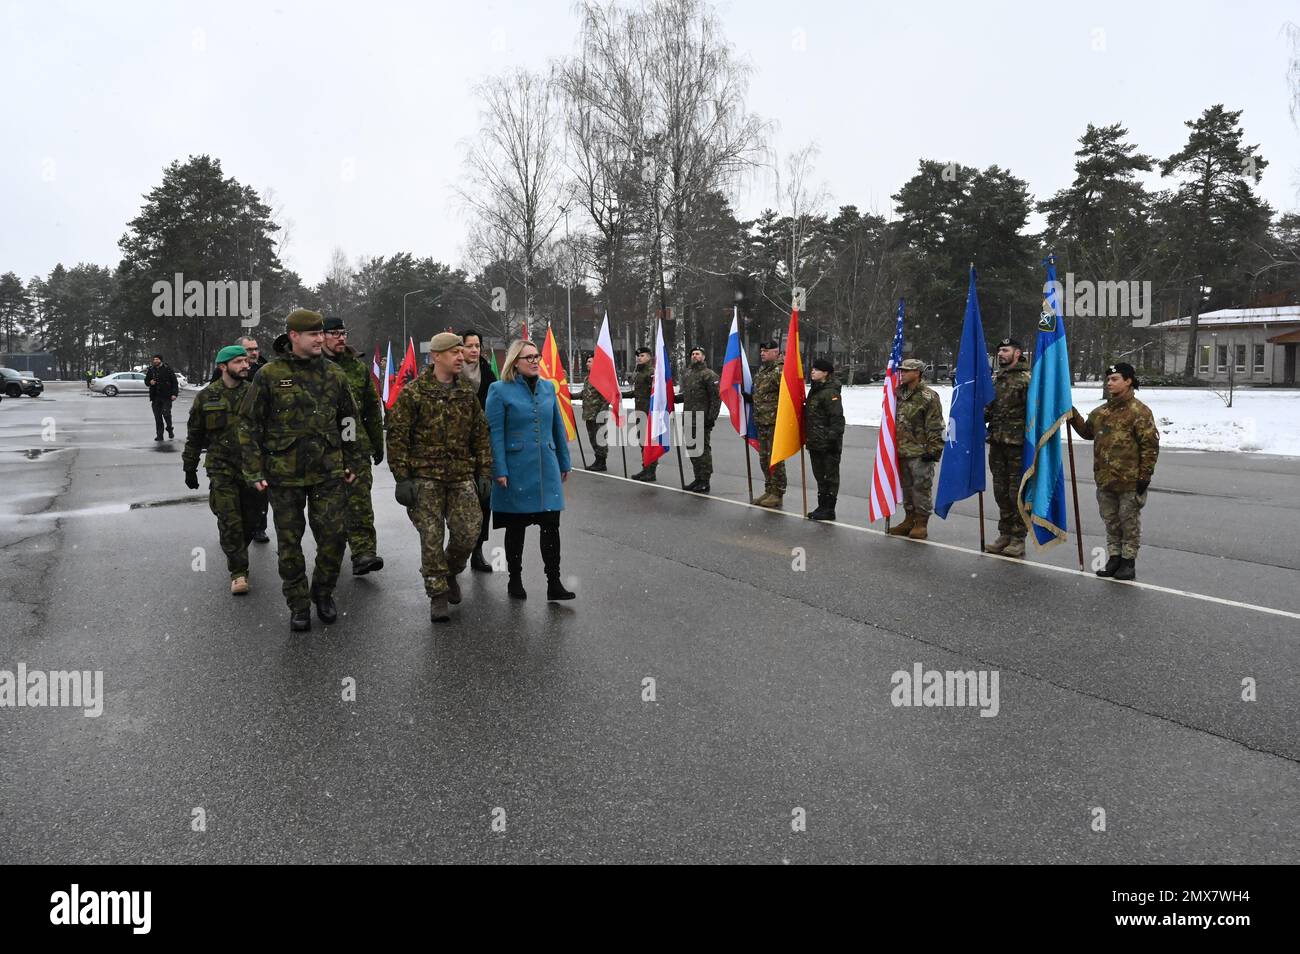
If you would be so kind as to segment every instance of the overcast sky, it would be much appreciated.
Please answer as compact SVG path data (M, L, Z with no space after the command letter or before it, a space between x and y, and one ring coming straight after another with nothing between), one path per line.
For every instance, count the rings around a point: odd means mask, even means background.
M351 257L406 251L461 265L465 219L452 191L462 175L460 144L479 127L471 86L487 75L516 66L537 67L574 50L577 19L568 0L518 2L121 2L73 3L0 0L0 87L5 90L0 177L0 271L45 275L57 262L117 265L117 241L170 161L205 152L219 158L226 174L273 196L293 230L282 260L311 285L321 280L334 246ZM1297 0L1237 2L857 2L734 0L717 8L738 55L754 67L748 108L779 125L770 145L782 156L810 141L821 148L817 171L834 205L850 203L882 213L921 157L1011 168L1040 200L1071 182L1075 142L1087 124L1125 123L1143 152L1164 158L1184 145L1184 123L1215 102L1240 110L1247 137L1271 163L1259 188L1279 211L1300 207L1300 136L1289 115L1286 77L1290 45L1281 28L1300 19ZM770 185L758 177L734 197L745 216L773 204Z

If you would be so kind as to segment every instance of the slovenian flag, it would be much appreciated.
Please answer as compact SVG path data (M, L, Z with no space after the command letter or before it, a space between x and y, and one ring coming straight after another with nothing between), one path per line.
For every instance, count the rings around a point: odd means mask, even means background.
M740 339L738 323L738 309L733 309L733 320L729 334L720 380L720 398L728 410L731 421L736 430L756 451L760 449L752 405L752 380L749 366Z
M655 368L652 390L649 434L647 442L643 448L643 466L648 467L669 451L671 444L671 425L674 405L672 373L663 337L662 320L657 322L655 354Z

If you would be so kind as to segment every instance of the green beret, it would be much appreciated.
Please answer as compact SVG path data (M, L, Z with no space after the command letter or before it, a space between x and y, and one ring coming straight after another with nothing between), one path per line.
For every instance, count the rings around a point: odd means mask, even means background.
M320 313L304 309L297 309L288 315L286 322L286 326L289 331L306 332L323 330L323 318Z
M434 336L431 340L430 347L430 351L434 353L439 353L447 351L455 347L463 345L463 340L460 336L450 332L443 332Z
M220 364L225 363L234 358L248 355L246 349L238 345L229 345L219 350L216 357L215 363Z

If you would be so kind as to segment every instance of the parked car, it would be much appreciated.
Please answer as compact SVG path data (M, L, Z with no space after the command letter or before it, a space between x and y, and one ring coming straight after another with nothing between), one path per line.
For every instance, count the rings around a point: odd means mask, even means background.
M106 396L113 397L120 393L133 394L148 394L144 373L127 371L114 373L94 379L91 383L90 387L92 391L101 392Z
M43 382L33 374L22 373L10 368L0 367L0 379L4 395L15 398L25 395L38 398L43 392L44 388Z

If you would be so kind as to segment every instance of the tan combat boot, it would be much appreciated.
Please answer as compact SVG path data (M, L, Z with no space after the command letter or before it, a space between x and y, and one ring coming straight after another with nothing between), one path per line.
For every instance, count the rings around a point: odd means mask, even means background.
M246 595L249 591L249 585L246 576L239 576L232 579L231 584L230 591L232 595Z
M779 509L783 501L783 497L772 492L767 492L757 502L757 506L772 509Z
M1025 540L1022 538L1016 538L1011 540L1001 554L1007 557L1023 558L1025 554Z
M915 515L913 526L908 534L910 539L920 540L924 540L928 538L927 526L929 518L928 514L922 515Z
M915 518L913 513L909 512L904 520L897 525L892 527L887 531L888 535L905 536L909 534L914 525Z
M991 544L986 545L985 550L986 553L1003 554L1007 547L1013 540L1009 535L1002 534Z

